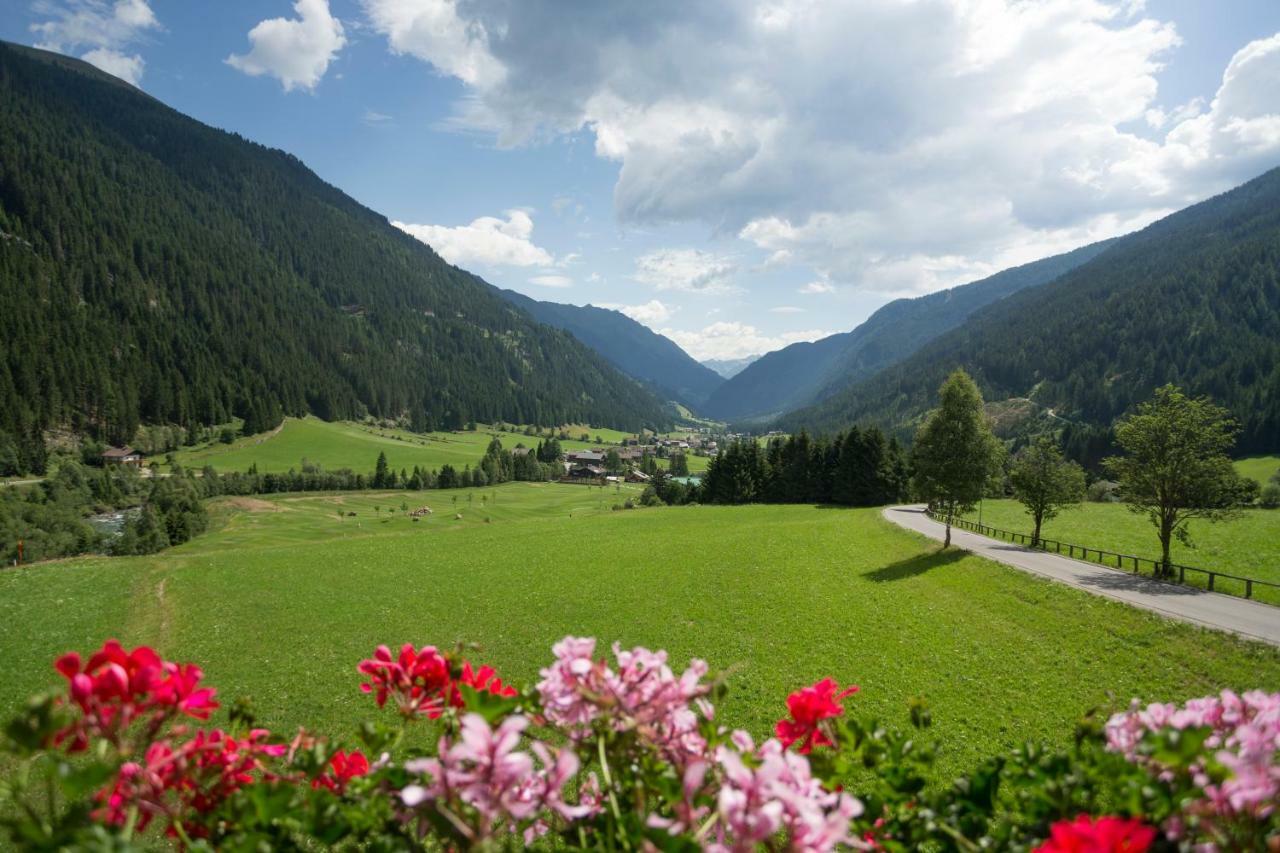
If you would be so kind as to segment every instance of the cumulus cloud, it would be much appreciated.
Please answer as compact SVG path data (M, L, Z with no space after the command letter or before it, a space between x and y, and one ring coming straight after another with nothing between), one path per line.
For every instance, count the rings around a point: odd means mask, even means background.
M555 260L551 253L532 243L533 220L527 212L520 210L505 211L506 219L481 217L466 225L454 227L425 224L412 224L394 221L393 225L429 245L447 261L460 266L475 264L491 266L552 266Z
M245 55L231 54L225 61L233 67L251 76L270 75L279 80L286 92L296 88L311 90L320 82L335 56L346 43L343 26L330 12L328 0L298 0L294 5L296 19L274 18L261 21L248 32L251 50Z
M529 278L529 283L541 286L555 288L570 288L573 284L573 280L569 277L557 274L542 274Z
M364 0L370 19L394 51L415 56L467 85L454 122L494 134L503 146L585 131L594 141L596 156L619 163L613 202L619 219L632 223L702 222L769 252L769 264L804 264L837 283L879 290L947 286L1040 248L1065 248L1133 226L1248 179L1280 157L1279 37L1256 41L1237 52L1210 102L1161 105L1158 75L1181 43L1175 28L1130 0L890 0L821 4L806 0L660 0L643 4L602 0L576 12L569 27L554 0Z
M668 321L673 316L677 309L656 299L643 304L631 305L612 303L598 303L597 307L609 309L618 311L638 322L652 327Z
M737 272L738 266L731 258L696 249L662 249L642 255L636 259L635 279L659 290L672 290L709 293L723 293L732 290L732 276Z
M62 2L47 1L35 3L33 8L36 13L49 19L31 25L30 30L37 38L37 47L70 55L85 50L79 57L94 66L135 86L140 85L146 62L140 54L125 52L128 48L145 38L147 31L160 29L160 24L147 0L117 0L111 4L98 0L69 0Z
M812 341L829 336L833 332L822 330L805 330L785 332L777 335L764 334L754 326L736 321L719 321L694 331L663 328L660 333L672 339L694 358L700 361L711 359L732 359L748 357L775 350L800 341Z

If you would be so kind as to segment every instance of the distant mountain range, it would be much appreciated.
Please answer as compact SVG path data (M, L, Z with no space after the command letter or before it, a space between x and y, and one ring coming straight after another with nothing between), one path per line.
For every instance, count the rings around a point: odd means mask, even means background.
M1059 423L1105 428L1162 384L1173 382L1193 394L1206 394L1232 411L1242 427L1238 453L1280 451L1280 169L1275 169L1242 186L1167 217L1138 232L1112 241L1104 250L1047 283L1024 289L972 312L964 323L934 338L906 358L812 406L785 415L776 422L783 429L837 430L851 423L875 423L906 435L934 402L937 387L949 371L962 366L976 378L987 400L1024 404Z
M502 296L528 313L540 322L566 331L600 354L621 371L645 384L662 399L681 403L692 409L700 409L713 391L724 382L722 376L696 361L672 341L617 311L593 306L577 306L536 300L514 291L500 290Z
M822 401L912 354L923 344L964 322L974 311L1026 288L1043 284L1092 259L1106 248L1107 242L1102 242L1001 272L982 280L917 298L895 300L882 307L852 331L809 342L797 343L764 355L716 389L703 407L704 414L718 419L762 423L790 411Z
M732 378L761 357L760 353L736 359L708 359L700 362L706 367L714 371L726 379Z
M240 415L254 429L272 425L285 414L313 413L329 420L371 415L406 419L419 429L498 419L519 423L591 423L629 429L670 424L662 402L570 334L542 324L476 277L446 263L435 252L319 178L296 158L202 124L78 60L0 42L0 402L0 455L28 469L39 463L43 430L54 427L91 432L113 442L131 441L139 423L216 424ZM720 378L690 359L691 389Z

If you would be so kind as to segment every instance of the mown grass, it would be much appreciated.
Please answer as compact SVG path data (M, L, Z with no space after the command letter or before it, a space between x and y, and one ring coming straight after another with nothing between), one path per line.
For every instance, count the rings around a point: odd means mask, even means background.
M0 712L9 712L28 694L58 682L49 664L64 648L90 649L107 636L154 645L172 658L200 661L225 700L252 694L262 723L285 733L302 724L341 736L374 710L359 690L354 665L380 642L481 643L477 656L517 682L532 683L556 639L571 633L669 649L677 667L696 654L733 673L719 719L764 735L780 714L787 691L826 675L863 685L853 708L904 724L908 697L924 694L932 704L943 752L940 779L986 755L1031 738L1066 744L1081 713L1137 697L1178 700L1225 688L1280 688L1280 651L1156 616L937 546L884 521L878 511L784 507L696 507L609 511L622 492L548 484L511 484L458 494L458 522L448 493L287 496L220 503L218 530L183 546L149 558L77 559L0 573ZM413 523L399 509L401 502L437 509L428 521Z
M300 419L288 418L277 432L244 437L228 445L217 443L175 452L175 461L189 467L213 466L219 472L244 471L255 464L261 473L279 473L301 469L303 460L321 465L328 470L347 468L357 472L373 472L379 453L385 453L391 469L412 471L415 465L434 471L448 463L459 470L479 464L492 438L499 438L507 450L522 445L534 448L541 439L517 433L501 432L482 425L475 431L437 432L422 434L350 422L327 422L311 417ZM619 431L572 425L566 428L575 438L559 442L566 452L596 448L595 438L616 446L627 434ZM691 474L705 470L708 459L689 455ZM589 432L592 442L582 442L575 437Z
M1190 528L1194 548L1175 541L1172 550L1172 559L1179 564L1280 583L1280 510L1250 509L1239 518L1217 523L1192 520ZM1077 508L1063 511L1058 517L1045 523L1041 533L1045 538L1147 558L1160 558L1160 546L1156 531L1145 516L1129 512L1124 505L1113 503L1086 503ZM1011 500L988 500L982 505L983 524L1030 535L1033 527L1021 504ZM1254 598L1280 605L1280 590L1255 586ZM1220 590L1233 594L1243 594L1243 584L1221 579L1216 585ZM1203 586L1202 576L1189 575L1188 580ZM975 511L967 517L976 521L979 514Z

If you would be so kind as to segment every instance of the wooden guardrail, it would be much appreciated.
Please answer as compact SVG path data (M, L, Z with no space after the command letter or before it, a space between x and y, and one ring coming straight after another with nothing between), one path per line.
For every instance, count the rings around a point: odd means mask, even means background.
M1042 536L1037 544L1033 544L1031 535L1001 529L959 518L952 518L952 526L1047 551L1127 571L1126 564L1131 567L1132 573L1139 574L1144 564L1150 567L1150 575L1156 579L1172 582L1171 578L1158 576L1157 570L1164 566L1162 561L1049 539ZM1217 580L1222 579L1238 582L1243 585L1243 598L1252 599L1255 585L1280 590L1279 583L1171 563L1169 568L1177 573L1177 583L1186 583L1189 574L1193 577L1203 575L1207 577L1206 590L1238 595L1229 585L1222 589ZM941 523L946 523L945 516L926 510L930 518Z

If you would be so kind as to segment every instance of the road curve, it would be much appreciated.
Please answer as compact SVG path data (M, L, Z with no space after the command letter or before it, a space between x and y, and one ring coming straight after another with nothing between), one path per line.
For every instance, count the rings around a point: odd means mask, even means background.
M953 527L952 532L953 545L988 559L1099 595L1152 611L1167 617L1197 624L1280 646L1280 608L1232 596L1209 592L1192 587L1170 584L994 539ZM929 518L923 505L886 507L883 516L895 524L941 541L944 537L944 525Z

